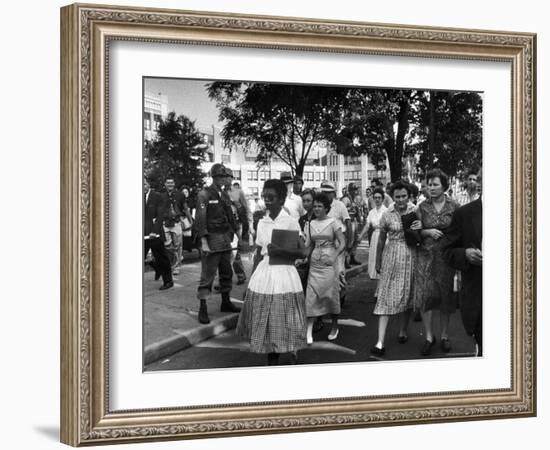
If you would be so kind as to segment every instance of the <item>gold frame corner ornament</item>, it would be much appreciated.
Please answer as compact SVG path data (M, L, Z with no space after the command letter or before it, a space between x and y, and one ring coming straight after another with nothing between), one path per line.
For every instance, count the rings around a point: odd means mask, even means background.
M75 4L61 8L61 441L74 446L141 441L320 430L359 427L529 416L536 413L536 35L529 33L441 28L218 13ZM318 400L229 406L112 412L108 406L107 259L108 157L106 143L108 112L106 108L108 47L111 40L134 40L148 42L186 42L231 46L426 57L505 61L511 63L512 73L512 353L511 359L512 383L510 389L385 397Z

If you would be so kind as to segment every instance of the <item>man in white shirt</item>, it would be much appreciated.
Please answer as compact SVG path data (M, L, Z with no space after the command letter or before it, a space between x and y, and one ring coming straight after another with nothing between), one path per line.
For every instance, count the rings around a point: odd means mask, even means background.
M465 189L462 191L457 193L455 199L459 205L463 206L476 200L479 198L478 187L478 173L475 171L469 171L465 183Z
M286 184L287 188L287 197L284 204L284 208L290 216L297 220L306 213L305 209L303 207L301 196L297 195L293 192L293 188L294 180L290 172L282 172L280 179Z

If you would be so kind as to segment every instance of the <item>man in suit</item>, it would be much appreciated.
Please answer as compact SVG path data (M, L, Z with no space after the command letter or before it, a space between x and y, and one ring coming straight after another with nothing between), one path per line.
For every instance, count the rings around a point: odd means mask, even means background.
M164 246L164 237L163 222L166 212L165 204L163 200L162 195L152 190L148 181L144 178L144 258L150 249L153 255L154 261L151 265L155 269L155 273L160 275L163 280L163 284L159 290L164 290L173 287L172 271L168 252Z
M478 173L478 184L479 198L455 210L450 227L443 238L442 247L444 257L452 267L462 271L461 287L459 292L460 306L463 324L467 334L474 337L477 348L477 356L482 356L482 233L482 216L481 173Z

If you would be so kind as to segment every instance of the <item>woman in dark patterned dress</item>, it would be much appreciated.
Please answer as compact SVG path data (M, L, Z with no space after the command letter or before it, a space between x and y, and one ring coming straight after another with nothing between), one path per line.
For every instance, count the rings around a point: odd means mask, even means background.
M418 249L417 263L415 268L414 299L414 308L420 310L424 324L426 340L421 350L423 356L429 355L436 340L433 334L433 310L440 310L440 326L441 346L443 351L448 352L451 348L448 332L450 315L456 311L456 299L453 287L455 270L447 264L443 258L441 247L442 238L450 225L453 213L458 208L458 204L444 193L448 188L448 178L446 174L437 168L427 173L427 180L429 197L418 206L417 215L422 223L422 242Z

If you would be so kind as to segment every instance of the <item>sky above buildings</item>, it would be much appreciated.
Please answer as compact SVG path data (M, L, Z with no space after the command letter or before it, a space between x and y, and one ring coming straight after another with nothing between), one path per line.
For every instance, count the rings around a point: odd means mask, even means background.
M192 120L196 121L196 127L202 130L210 129L213 125L217 126L221 125L218 120L218 112L215 102L210 100L204 86L209 82L202 80L172 79L159 78L145 78L144 91L153 94L162 94L166 96L168 101L168 112L175 111L177 115L183 114Z

